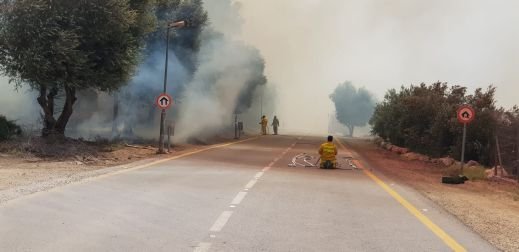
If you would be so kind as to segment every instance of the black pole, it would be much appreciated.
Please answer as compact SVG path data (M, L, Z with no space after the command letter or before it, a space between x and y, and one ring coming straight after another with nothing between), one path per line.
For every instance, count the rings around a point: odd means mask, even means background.
M235 114L234 127L235 125L234 129L235 127L235 139L239 139L240 135L239 137L239 132L238 121L237 114Z
M161 115L160 127L159 146L159 151L157 151L161 154L165 154L164 147L164 133L166 114L166 110L162 108ZM163 93L167 93L167 87L168 67L169 46L169 33L170 29L168 26L167 30L166 39L166 56L165 65L164 80Z

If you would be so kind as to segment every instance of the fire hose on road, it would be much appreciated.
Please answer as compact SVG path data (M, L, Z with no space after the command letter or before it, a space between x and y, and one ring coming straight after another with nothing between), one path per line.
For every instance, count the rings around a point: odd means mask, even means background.
M320 163L321 157L317 158L306 153L300 153L292 158L291 163L288 164L289 167L304 167L308 168L315 167L319 167L319 161ZM338 159L341 160L345 160L345 161L347 165L345 166L350 168L345 168L342 166L342 162L338 161L336 167L337 169L348 170L356 170L360 169L353 163L352 157L342 157ZM311 161L316 160L315 163Z

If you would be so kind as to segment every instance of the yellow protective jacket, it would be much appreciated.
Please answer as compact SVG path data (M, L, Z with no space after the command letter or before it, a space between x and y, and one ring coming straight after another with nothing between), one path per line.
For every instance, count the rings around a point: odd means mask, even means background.
M321 157L321 161L323 162L326 161L336 161L336 156L338 153L336 146L332 143L331 142L328 142L324 143L320 146L319 153Z
M261 121L261 124L263 127L267 127L268 125L268 119L267 118L263 118Z

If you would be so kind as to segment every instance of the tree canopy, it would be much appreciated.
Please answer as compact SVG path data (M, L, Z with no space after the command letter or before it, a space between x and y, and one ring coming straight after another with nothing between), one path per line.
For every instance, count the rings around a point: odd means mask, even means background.
M44 125L43 134L64 134L67 122L73 112L72 107L76 100L76 90L91 89L106 91L115 90L127 83L132 75L139 60L144 35L153 29L155 21L152 14L154 0L80 0L76 1L62 0L15 0L8 3L9 8L3 8L0 24L0 72L8 76L10 80L18 85L29 85L40 92L38 102L42 108L44 117ZM64 103L59 118L55 119L55 98L60 94L64 94Z
M366 88L357 88L350 82L347 82L340 84L330 96L330 98L334 103L336 110L336 116L339 122L348 127L350 132L350 136L353 136L355 126L356 127L361 127L366 126L373 113L376 101L372 94Z

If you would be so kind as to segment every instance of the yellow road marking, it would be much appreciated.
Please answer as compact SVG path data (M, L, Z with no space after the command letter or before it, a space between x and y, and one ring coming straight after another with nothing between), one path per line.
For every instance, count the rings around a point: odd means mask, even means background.
M454 251L459 252L464 252L467 250L456 241L437 225L434 223L427 217L423 214L413 205L394 190L387 185L384 181L379 178L374 174L365 168L361 162L357 160L358 167L363 169L364 173L381 187L413 215L423 224L437 236L448 246ZM345 151L350 152L341 141L337 138L337 142Z
M258 137L254 137L248 139L232 142L216 145L210 147L197 150L189 152L179 155L167 158L160 159L146 164L114 172L94 177L94 179L97 179L115 175L128 172L150 167L155 165L174 160L189 156L210 150L215 149L221 148L245 142L254 140L260 138Z
M0 203L0 205L8 204L12 204L21 200L25 200L36 196L44 192L48 193L58 191L68 186L75 185L98 180L120 174L128 172L142 169L147 168L151 166L170 161L193 155L199 153L214 149L222 148L225 147L241 143L258 139L260 137L254 137L248 139L232 142L216 145L209 147L189 152L176 156L161 159L145 164L126 169L122 168L121 170L87 178L76 181L72 183L58 186L50 188L46 190L36 192L25 195L21 195L18 197Z

